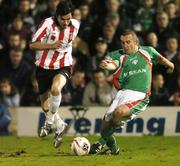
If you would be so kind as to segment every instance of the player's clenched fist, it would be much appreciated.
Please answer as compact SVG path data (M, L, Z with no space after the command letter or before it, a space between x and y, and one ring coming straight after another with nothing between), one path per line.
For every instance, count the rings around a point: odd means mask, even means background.
M105 59L106 60L102 60L99 65L100 68L110 70L115 70L117 66L116 61Z
M167 73L171 74L169 73L173 73L174 69L174 64L172 63L170 63L169 68L168 66Z
M106 68L108 63L107 60L102 60L99 65L100 68L105 69Z

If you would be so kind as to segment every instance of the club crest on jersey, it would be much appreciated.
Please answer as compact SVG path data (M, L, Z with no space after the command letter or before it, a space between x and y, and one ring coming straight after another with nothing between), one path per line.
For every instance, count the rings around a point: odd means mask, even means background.
M132 64L136 65L138 63L138 59L134 59L130 62L132 62Z

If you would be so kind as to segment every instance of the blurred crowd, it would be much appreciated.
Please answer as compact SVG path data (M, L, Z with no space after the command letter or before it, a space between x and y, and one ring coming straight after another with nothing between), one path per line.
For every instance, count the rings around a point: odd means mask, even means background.
M169 105L180 106L180 47L179 43L180 39L180 5L178 1L160 0L71 0L74 8L73 13L73 17L81 22L81 24L78 36L73 42L73 49L72 53L73 59L73 74L71 79L63 91L62 105L106 106L111 102L115 91L112 86L112 76L108 73L99 69L98 65L101 60L106 56L108 52L121 48L119 36L124 28L133 29L137 34L141 45L145 45L152 46L164 56L175 64L175 70L173 74L169 75L166 73L166 69L158 65L153 69L152 92L150 105L157 106L165 106ZM55 14L56 7L60 0L0 0L0 91L0 106L5 105L6 107L23 106L40 106L38 91L38 85L34 74L35 69L34 62L35 52L29 49L29 45L32 35L37 29L39 24L42 20ZM0 117L3 114L0 108Z

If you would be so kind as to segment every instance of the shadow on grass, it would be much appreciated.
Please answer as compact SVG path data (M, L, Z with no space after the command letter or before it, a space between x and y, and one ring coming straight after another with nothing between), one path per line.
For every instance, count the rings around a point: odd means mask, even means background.
M25 150L20 150L10 153L6 153L0 152L0 156L5 158L8 157L18 157L23 155L27 153Z
M50 153L52 154L40 154L37 156L42 157L90 157L91 155L91 157L96 155L87 154L89 155L79 156L77 156L72 154L68 152L64 152L60 151L54 154Z
M61 156L66 157L70 157L75 156L73 154L66 152L58 152L54 154L50 153L51 154L40 154L37 156L42 157L57 157Z

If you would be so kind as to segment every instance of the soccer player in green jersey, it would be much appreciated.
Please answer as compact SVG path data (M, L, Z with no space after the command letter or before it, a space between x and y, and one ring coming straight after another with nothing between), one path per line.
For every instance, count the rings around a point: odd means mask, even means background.
M167 69L167 73L172 73L174 69L174 64L172 63L157 52L154 48L146 46L139 46L138 39L135 33L130 30L126 30L120 37L122 49L114 51L109 53L106 59L101 61L100 66L102 68L113 72L113 79L114 87L118 90L117 94L112 103L105 114L104 118L102 122L101 133L101 138L95 143L91 147L90 153L93 154L97 153L102 152L104 146L108 146L108 150L104 151L105 153L110 154L119 154L119 148L113 135L115 129L119 127L123 127L124 123L132 119L141 112L145 110L149 102L149 97L151 89L152 70L152 66L158 63L164 65Z

